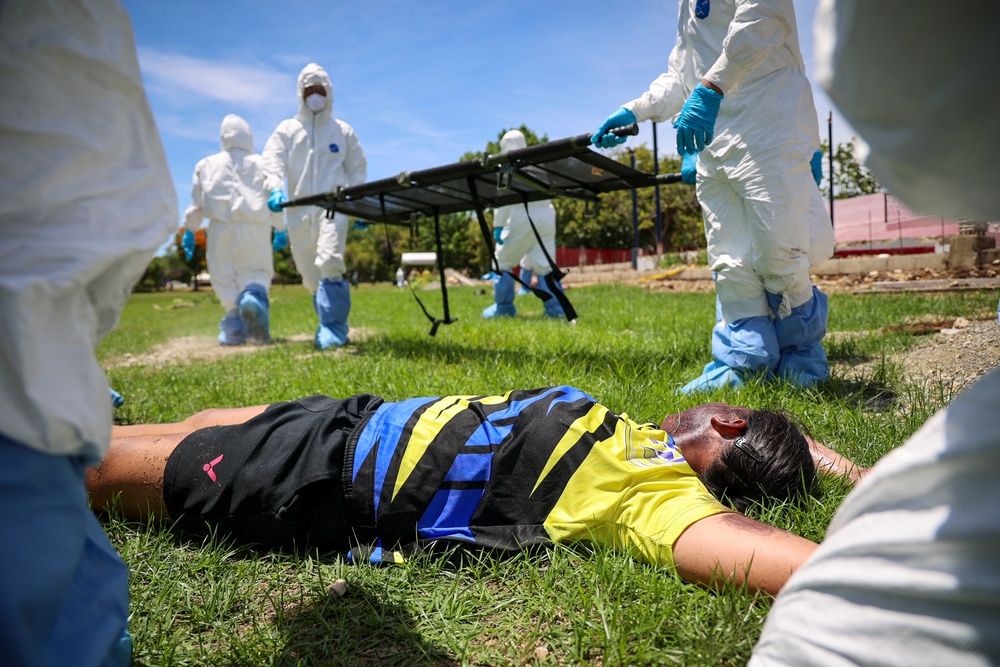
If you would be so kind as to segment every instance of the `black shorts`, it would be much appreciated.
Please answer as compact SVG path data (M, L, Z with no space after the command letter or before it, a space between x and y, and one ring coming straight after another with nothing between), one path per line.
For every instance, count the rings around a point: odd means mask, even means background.
M310 547L345 551L350 548L352 529L350 514L344 498L343 471L346 446L355 429L383 400L372 395L360 395L340 401L321 395L269 406L263 413L240 425L208 427L194 432L180 442L167 461L164 476L164 500L168 513L185 530L203 535L210 526L240 542L272 548Z

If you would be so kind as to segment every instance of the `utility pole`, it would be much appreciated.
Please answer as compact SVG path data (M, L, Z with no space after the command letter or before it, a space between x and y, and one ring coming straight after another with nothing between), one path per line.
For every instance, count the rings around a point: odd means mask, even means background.
M831 226L834 225L834 152L832 124L832 109L828 116L828 133L829 155L829 194L830 210Z
M655 226L656 252L658 256L663 254L664 250L664 246L662 236L662 223L661 202L660 187L658 182L654 187L655 197L655 207L656 211ZM659 167L657 131L657 122L652 122L653 139L654 161L654 175L658 176L660 172Z
M638 212L637 191L634 187L632 190L632 203L633 213L632 211L634 236L632 252L632 267L635 271L638 267L639 239ZM632 170L635 169L636 164L635 149L629 149Z

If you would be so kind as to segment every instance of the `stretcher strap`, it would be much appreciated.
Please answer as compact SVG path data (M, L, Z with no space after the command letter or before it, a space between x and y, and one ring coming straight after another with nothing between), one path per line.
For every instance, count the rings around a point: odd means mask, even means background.
M549 254L531 217L529 210L527 193L523 193L523 203L528 220L538 244L541 248L552 270L543 277L552 295L556 298L563 310L567 320L572 321L577 318L577 313L565 293L558 284L567 274L559 268L554 260ZM546 294L542 301L548 300L550 295ZM540 290L531 290L537 295Z
M434 207L434 220L435 240L438 269L442 293L443 307L443 318L434 318L428 311L411 285L410 290L424 314L432 324L429 335L433 337L441 324L450 324L456 321L458 318L451 318L444 267L443 254L440 230L439 215L438 209Z
M492 270L497 276L507 273L518 283L529 290L543 301L550 299L552 295L538 288L533 287L511 271L501 271L496 256L492 235L486 222L481 200L479 196L474 177L470 176L466 179L472 197L477 218L491 261Z
M392 263L393 257L392 247L389 232L388 233L389 225L385 223L383 226L385 233L387 253L386 256L387 262ZM382 220L386 220L385 193L379 193L379 200L382 217Z
M469 176L467 179L468 188L473 200L475 213L489 254L493 271L498 275L502 273L499 268L498 261L496 257L493 236L488 227L486 221L481 200L479 196L474 176Z

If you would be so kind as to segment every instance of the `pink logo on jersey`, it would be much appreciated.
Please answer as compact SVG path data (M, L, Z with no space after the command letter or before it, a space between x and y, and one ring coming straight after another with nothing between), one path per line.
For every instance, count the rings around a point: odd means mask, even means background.
M224 455L220 455L215 459L208 463L203 466L203 470L207 473L212 482L217 482L217 477L213 469L215 465L223 460Z

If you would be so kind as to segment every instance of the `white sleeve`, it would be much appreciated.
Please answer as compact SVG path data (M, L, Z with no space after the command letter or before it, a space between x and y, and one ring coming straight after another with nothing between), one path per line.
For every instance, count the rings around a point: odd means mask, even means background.
M183 213L183 226L188 230L193 231L201 226L202 221L204 217L203 204L203 195L200 176L200 170L202 163L199 162L194 171L192 179L192 202Z
M272 134L267 141L262 153L262 162L265 178L264 183L267 194L276 189L285 189L286 173L288 150L284 129L287 121L283 121Z
M506 226L509 224L514 205L507 205L497 208L494 213L493 224L493 228L501 228Z
M738 0L736 11L723 44L723 50L716 61L703 78L719 87L726 94L739 85L747 74L764 61L772 50L783 45L794 28L794 8L791 0Z
M346 180L348 186L355 186L365 183L367 179L367 160L360 142L357 137L353 129L348 125L344 124L344 131L347 147L347 155L344 164Z
M694 85L691 81L686 85L682 78L680 65L679 61L681 57L679 46L675 46L670 55L668 70L655 79L643 95L627 103L623 106L633 112L638 122L649 120L657 122L664 122L673 118L681 109ZM681 44L682 35L678 35L678 45Z

